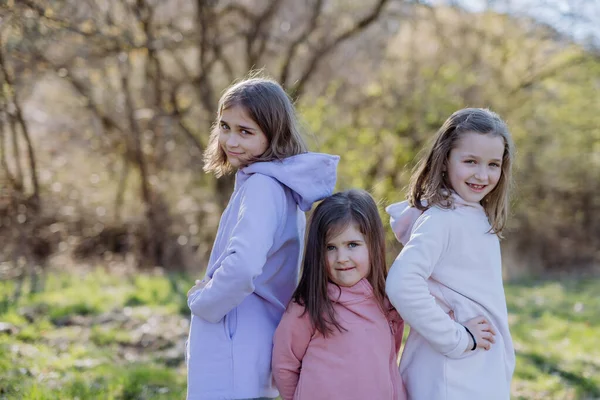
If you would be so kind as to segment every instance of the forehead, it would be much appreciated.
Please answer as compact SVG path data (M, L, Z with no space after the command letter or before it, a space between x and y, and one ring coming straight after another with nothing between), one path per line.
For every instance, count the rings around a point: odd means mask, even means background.
M486 134L482 134L474 132L466 132L459 137L453 150L456 153L460 156L463 155L470 155L483 158L496 159L501 159L504 153L505 143L503 137L498 135Z
M364 240L364 236L361 232L359 227L357 223L353 221L346 224L340 224L339 226L335 226L328 232L327 239L330 242L342 241L355 240Z
M220 118L221 119L231 123L242 123L256 125L254 121L250 116L247 110L244 106L240 105L233 105L233 106L226 108L221 109Z

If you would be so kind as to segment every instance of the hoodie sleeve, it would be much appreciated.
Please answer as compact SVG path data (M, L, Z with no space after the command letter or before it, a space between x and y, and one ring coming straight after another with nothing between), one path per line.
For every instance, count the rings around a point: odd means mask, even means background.
M272 368L273 378L283 400L289 400L293 399L298 383L303 359L313 334L310 318L303 307L292 301L284 314L282 319L274 335L273 343Z
M254 279L261 274L285 211L285 195L283 187L274 179L260 174L253 174L246 182L243 189L237 223L233 230L226 248L226 255L204 288L191 295L188 299L188 306L193 314L212 323L218 322L230 311L237 306L249 295L255 290Z
M439 352L451 358L457 358L467 350L468 344L468 335L463 326L451 319L437 304L434 297L430 293L427 282L448 244L449 240L449 213L425 213L415 222L410 239L392 265L386 283L386 292L391 302L406 322L419 333Z
M392 311L395 314L391 320L393 332L394 332L395 348L396 354L399 353L401 346L403 338L404 330L404 320L401 318L396 310Z

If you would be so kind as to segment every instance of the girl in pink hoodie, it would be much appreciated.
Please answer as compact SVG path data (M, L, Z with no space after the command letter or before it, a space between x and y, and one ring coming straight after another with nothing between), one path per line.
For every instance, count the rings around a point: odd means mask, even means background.
M397 357L402 338L404 323L385 296L385 282L386 274L384 229L374 200L366 191L350 190L326 198L315 210L310 222L300 283L275 333L272 364L273 377L283 400L294 399L361 399L405 399L406 395L397 367Z

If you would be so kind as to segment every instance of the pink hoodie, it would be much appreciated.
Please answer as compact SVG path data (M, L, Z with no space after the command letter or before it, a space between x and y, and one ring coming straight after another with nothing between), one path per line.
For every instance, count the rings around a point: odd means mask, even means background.
M304 313L304 307L294 302L290 303L275 333L272 366L274 380L283 400L355 399L402 400L407 398L398 369L397 356L401 345L404 323L397 312L392 308L387 319L374 297L372 287L365 278L352 287L339 289L334 284L329 284L328 290L338 321L347 331L342 332L336 331L326 339L312 327L308 313Z

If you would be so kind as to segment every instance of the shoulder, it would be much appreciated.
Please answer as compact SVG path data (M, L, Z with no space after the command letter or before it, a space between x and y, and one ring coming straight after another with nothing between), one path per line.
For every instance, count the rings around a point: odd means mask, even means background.
M304 326L308 329L312 329L312 325L311 323L309 314L304 306L300 305L293 300L288 304L281 321L281 325Z
M279 209L284 207L286 195L285 188L278 180L269 176L258 173L254 173L246 181L243 189L242 196L247 199L252 199L262 207L265 203L275 204Z
M293 300L291 300L285 312L287 314L294 317L301 318L308 317L308 312L306 312L306 308Z
M435 206L429 208L420 216L415 223L415 228L419 227L423 227L437 229L446 229L451 227L455 222L457 217L456 210L450 209L446 209L439 207Z
M246 190L265 190L272 193L284 192L284 187L279 181L272 177L258 173L253 173L255 174L250 175L246 182L244 186Z
M447 246L460 223L460 218L453 209L446 209L438 207L431 207L424 212L415 222L414 226L411 232L411 240L425 241L430 244L433 243L440 245Z

